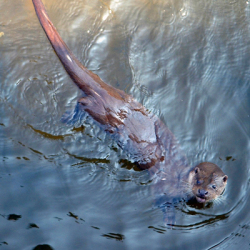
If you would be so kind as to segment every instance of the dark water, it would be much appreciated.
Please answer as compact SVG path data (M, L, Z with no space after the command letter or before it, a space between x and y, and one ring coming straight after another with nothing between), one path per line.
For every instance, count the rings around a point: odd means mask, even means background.
M81 94L68 77L51 47L36 17L31 0L0 0L0 116L0 249L31 249L40 244L48 244L54 249L225 249L250 249L249 179L250 137L250 1L208 0L173 1L167 0L87 1L43 0L54 24L65 41L83 64L96 73L106 82L129 93L163 119L179 140L192 165L209 160L219 165L229 177L228 186L221 200L206 208L201 209L186 205L177 209L176 225L172 230L163 226L161 210L153 207L148 173L133 170L125 155L110 138L87 117L82 124L65 125L60 120L65 112L73 109L77 99Z

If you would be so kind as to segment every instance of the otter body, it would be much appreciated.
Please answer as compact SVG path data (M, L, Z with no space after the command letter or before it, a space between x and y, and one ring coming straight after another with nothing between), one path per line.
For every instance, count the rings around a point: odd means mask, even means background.
M148 169L149 173L154 177L154 184L155 196L159 201L166 202L171 201L176 197L189 198L195 196L198 202L203 203L217 198L224 190L227 180L227 176L215 165L211 163L203 163L194 168L189 165L185 156L181 151L174 136L171 132L160 119L146 110L146 108L126 93L105 83L96 75L83 66L71 52L58 33L47 15L44 6L40 0L32 0L40 22L49 40L67 72L75 83L83 92L85 96L80 99L78 104L81 109L86 112L104 128L107 132L111 134L121 148L125 150L138 164L141 169Z

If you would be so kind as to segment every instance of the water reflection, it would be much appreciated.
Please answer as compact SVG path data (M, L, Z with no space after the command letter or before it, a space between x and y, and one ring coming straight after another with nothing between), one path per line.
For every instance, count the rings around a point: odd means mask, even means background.
M177 211L178 226L171 230L160 225L162 218L161 210L152 208L152 198L150 192L150 181L145 173L136 171L125 160L127 156L88 119L84 120L84 129L61 123L60 119L66 110L72 110L80 94L72 85L38 24L31 1L18 2L11 0L1 2L0 32L5 33L0 38L0 67L1 101L0 140L1 158L0 179L1 249L33 248L39 244L48 244L54 249L80 249L83 243L87 249L108 247L112 249L122 248L133 249L151 248L156 249L175 248L198 249L234 249L235 244L245 250L249 247L249 158L249 109L250 105L249 82L250 70L249 65L250 51L249 44L250 10L248 1L126 1L70 1L44 1L54 23L69 46L83 63L109 83L131 94L164 120L177 137L192 164L206 160L216 162L230 176L224 202L203 209L187 205ZM7 220L10 214L21 215L20 219L13 221ZM69 215L69 211L85 221L78 223ZM40 227L27 230L31 222Z

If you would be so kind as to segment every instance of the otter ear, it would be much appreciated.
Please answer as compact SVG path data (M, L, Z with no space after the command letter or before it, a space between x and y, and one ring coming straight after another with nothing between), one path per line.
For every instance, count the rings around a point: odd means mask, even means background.
M228 176L226 175L224 176L223 177L223 182L227 182Z
M194 171L196 175L200 170L199 167L195 167Z

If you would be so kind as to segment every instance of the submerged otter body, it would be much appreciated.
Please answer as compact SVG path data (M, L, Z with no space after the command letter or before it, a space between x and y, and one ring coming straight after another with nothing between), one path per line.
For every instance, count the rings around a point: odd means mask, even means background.
M203 163L194 168L189 165L185 156L181 151L172 132L161 122L159 118L147 111L145 107L143 106L129 95L124 92L104 83L100 78L81 64L71 52L61 38L47 15L44 6L40 0L32 0L40 22L44 30L54 49L66 70L74 82L83 92L85 96L80 99L78 104L81 109L86 112L115 139L120 147L125 150L141 169L148 169L149 173L154 177L154 189L156 199L163 202L170 202L176 197L188 198L195 197L198 202L203 203L217 198L224 190L227 180L227 176L215 164L209 163Z

